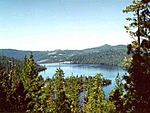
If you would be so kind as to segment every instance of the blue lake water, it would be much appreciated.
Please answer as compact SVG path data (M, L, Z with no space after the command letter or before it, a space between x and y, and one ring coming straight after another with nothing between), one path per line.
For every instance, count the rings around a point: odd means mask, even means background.
M40 76L41 74L45 79L49 77L50 79L53 76L56 70L56 69L60 67L62 70L63 68L64 74L65 72L65 77L72 75L72 74L76 76L76 75L80 75L93 76L97 74L95 73L100 73L102 74L104 78L110 79L112 82L112 84L108 86L103 87L105 94L106 98L108 97L109 93L115 86L115 79L118 74L118 72L120 76L124 75L126 72L126 71L119 67L111 66L105 66L97 64L62 64L56 63L53 63L49 64L41 64L47 67L47 70L42 72L40 72Z

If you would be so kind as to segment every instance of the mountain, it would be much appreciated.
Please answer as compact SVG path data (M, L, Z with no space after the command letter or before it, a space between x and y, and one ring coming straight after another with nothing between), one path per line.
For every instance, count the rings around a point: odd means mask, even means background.
M2 66L7 72L11 67L12 66L17 66L15 67L19 69L19 70L23 69L23 61L18 60L12 57L11 58L9 57L4 56L0 56L0 66ZM42 66L38 64L36 64L36 68L38 72L45 70L46 70L46 67Z
M79 54L73 56L68 59L74 63L89 64L98 64L114 66L119 66L121 64L121 60L126 56L127 56L126 51L127 51L126 46L122 45L115 46L105 45L97 48L93 48L84 50Z
M23 62L19 60L17 60L14 58L12 58L4 56L0 56L0 66L2 66L7 72L9 70L12 65L13 64L17 64L17 65L21 70L23 67Z
M24 60L25 55L28 55L32 52L32 54L33 54L35 59L37 60L47 55L48 53L48 51L25 51L20 50L8 49L0 49L0 56L3 56L12 57L19 60Z
M25 51L9 49L0 49L0 56L2 56L13 57L17 59L22 60L24 59L25 55L27 55L31 52L32 52L33 55L35 59L38 63L53 63L60 62L73 63L90 64L95 64L112 65L119 65L123 57L127 56L126 52L127 50L125 45L119 45L115 46L107 45L108 44L99 47L91 48L80 50L61 50L47 51Z

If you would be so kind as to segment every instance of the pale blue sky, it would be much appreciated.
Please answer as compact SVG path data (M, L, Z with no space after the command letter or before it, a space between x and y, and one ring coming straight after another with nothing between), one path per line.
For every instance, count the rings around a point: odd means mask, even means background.
M0 48L8 48L24 50L43 50L66 49L82 49L92 47L100 46L104 44L109 44L113 45L122 44L126 44L130 42L130 39L124 28L126 15L122 13L122 9L126 7L132 0L0 0Z

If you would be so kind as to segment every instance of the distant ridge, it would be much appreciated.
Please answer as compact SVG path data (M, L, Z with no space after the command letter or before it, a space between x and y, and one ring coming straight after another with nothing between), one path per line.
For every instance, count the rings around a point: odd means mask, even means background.
M11 49L0 49L0 56L3 56L12 57L19 60L24 60L25 55L31 54L29 53L32 52L33 55L35 59L38 63L49 63L66 62L74 63L87 64L95 64L112 65L120 65L121 59L126 56L127 56L126 51L127 51L126 46L127 45L121 45L113 46L106 44L104 45L99 47L89 48L81 50L60 50L48 51L27 51Z

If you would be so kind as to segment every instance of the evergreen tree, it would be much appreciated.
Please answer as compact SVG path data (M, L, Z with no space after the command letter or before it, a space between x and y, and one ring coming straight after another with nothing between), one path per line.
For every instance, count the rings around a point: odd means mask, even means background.
M42 110L44 113L56 113L56 107L57 109L55 101L54 87L54 83L53 79L48 79L50 80L46 80L45 83L44 87L42 89L43 96L42 94L41 98L41 102L40 102Z
M96 76L91 79L90 80L88 84L89 84L87 94L87 100L85 105L84 103L83 111L86 113L102 113L104 109L103 108L103 104L102 106L104 98L104 93L102 89L102 80L101 76L102 76L101 74L97 74Z
M33 58L32 52L29 57L30 58L25 57L24 64L24 68L21 78L23 82L23 84L25 88L25 92L27 92L26 97L27 102L28 100L27 112L44 112L41 110L43 110L41 105L40 103L42 100L42 88L44 84L44 83L43 79L39 76L38 77L38 72L36 68L36 64Z
M125 113L124 108L124 103L123 92L124 94L123 88L123 84L121 78L119 77L119 73L116 78L116 83L115 90L112 90L109 96L109 100L113 102L115 106L115 111L119 113Z
M79 93L80 95L78 80L78 76L76 77L72 75L73 76L71 76L67 78L66 79L66 91L68 99L69 99L71 111L73 113L79 113L80 109L79 100Z
M8 83L8 77L6 73L3 68L3 66L2 68L0 64L0 112L2 112L6 111L8 102L7 101L7 97L8 85L7 87Z
M68 98L66 95L65 86L64 73L62 69L58 68L56 71L55 75L54 76L54 81L55 87L54 91L56 95L55 99L56 105L57 109L56 107L56 112L59 113L69 113L71 112L69 99Z
M21 80L20 79L20 70L19 70L17 65L14 63L15 62L10 60L9 62L10 64L8 68L10 69L8 70L6 69L1 67L0 70L1 70L0 73L0 80L1 78L0 85L0 100L1 106L0 111L5 112L24 112L26 111L26 107L27 105L25 99L24 101L25 97L24 87Z
M128 74L125 75L124 78L126 82L125 85L126 94L124 95L125 101L125 106L126 112L131 113L149 113L150 111L150 9L149 0L133 0L133 3L124 10L124 12L131 12L133 13L133 17L130 17L126 19L132 23L128 24L130 25L125 27L127 31L128 32L129 32L133 39L134 37L135 41L131 42L133 43L128 45L128 54L131 54L132 56L132 60L130 65L128 69Z

